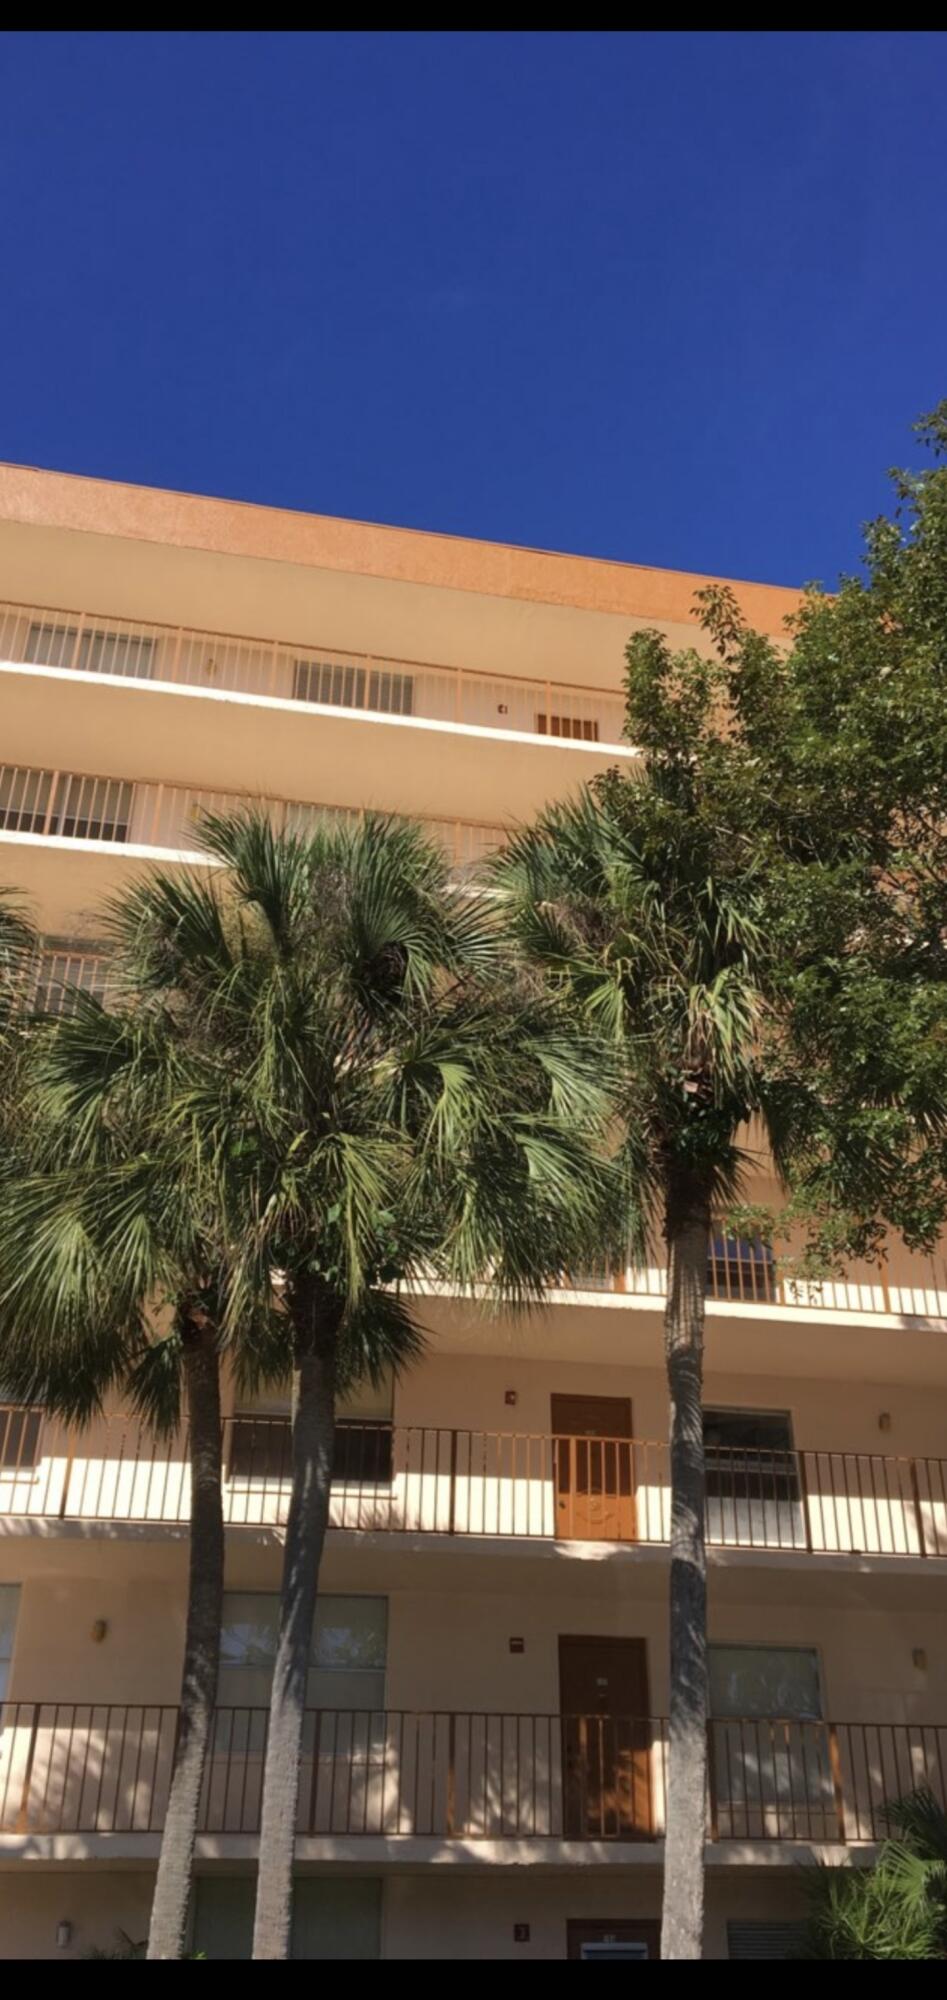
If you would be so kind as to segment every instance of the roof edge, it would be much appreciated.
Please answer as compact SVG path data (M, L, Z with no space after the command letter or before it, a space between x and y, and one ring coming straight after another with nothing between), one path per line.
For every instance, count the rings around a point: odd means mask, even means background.
M438 532L376 524L0 462L0 519L34 526L114 536L225 555L291 563L404 582L645 619L695 623L694 592L710 583L729 581L748 620L757 628L777 636L802 596L797 589L453 536Z

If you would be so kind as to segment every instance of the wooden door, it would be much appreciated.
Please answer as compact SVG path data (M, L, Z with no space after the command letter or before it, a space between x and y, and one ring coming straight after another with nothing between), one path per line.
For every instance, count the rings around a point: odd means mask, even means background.
M638 1959L657 1960L660 1956L660 1920L638 1919L634 1920L605 1919L601 1920L567 1920L567 1958L579 1960Z
M565 1837L581 1839L647 1839L652 1831L651 1740L646 1642L642 1639L586 1636L561 1636L559 1642L560 1703L562 1718L563 1812Z
M618 1541L634 1541L636 1532L632 1449L632 1407L629 1398L579 1395L552 1395L551 1403L556 1499L556 1530L558 1538Z

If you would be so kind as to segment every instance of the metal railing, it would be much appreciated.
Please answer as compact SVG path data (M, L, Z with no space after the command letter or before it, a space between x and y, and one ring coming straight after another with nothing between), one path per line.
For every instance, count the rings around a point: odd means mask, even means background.
M664 1441L509 1433L345 1421L337 1426L329 1527L356 1532L660 1546L668 1541L670 1520L669 1449ZM714 1547L822 1554L947 1558L947 1459L844 1450L731 1448L715 1444L707 1449L706 1532ZM190 1478L186 1435L160 1442L138 1417L105 1417L82 1432L71 1432L38 1411L0 1405L0 1514L30 1518L180 1524L190 1517ZM282 1526L287 1518L291 1480L289 1421L255 1414L230 1418L224 1423L225 1519L234 1526Z
M306 1711L297 1834L431 1838L469 1842L539 1839L567 1842L657 1840L664 1835L668 1729L664 1718L365 1709ZM947 1727L932 1723L836 1723L813 1719L754 1717L710 1721L707 1839L749 1842L871 1844L885 1835L884 1805L913 1787L925 1785L944 1803ZM154 1834L164 1822L177 1726L177 1709L168 1705L8 1702L0 1706L0 1834ZM208 1757L199 1820L202 1834L244 1835L258 1832L268 1717L266 1708L219 1708Z
M134 781L31 767L0 765L0 832L21 833L115 845L132 845L194 855L199 847L197 828L202 812L236 812L249 807L263 809L276 827L302 832L322 817L354 817L358 809ZM469 872L502 844L503 828L482 822L430 818L419 821L443 847L457 874Z
M464 668L338 650L280 639L268 640L117 617L110 614L7 603L0 606L0 660L133 680L185 685L334 708L441 721L614 746L621 744L625 705L618 690L577 685L541 677L499 676Z
M743 1257L708 1256L706 1294L709 1301L758 1311L762 1308L822 1310L947 1320L947 1258L943 1254L924 1256L892 1243L887 1261L850 1266L846 1272L820 1278L783 1274L774 1263L751 1262ZM663 1304L667 1290L667 1270L662 1264L648 1267L565 1272L556 1287L563 1292L597 1292L651 1298Z

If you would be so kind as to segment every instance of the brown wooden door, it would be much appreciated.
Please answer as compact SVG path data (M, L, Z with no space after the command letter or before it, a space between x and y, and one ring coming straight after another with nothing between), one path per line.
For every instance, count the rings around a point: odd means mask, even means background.
M644 1958L656 1961L660 1956L660 1920L639 1919L635 1920L605 1919L601 1920L567 1920L567 1958L574 1959Z
M629 1398L577 1395L552 1395L551 1400L551 1425L554 1441L557 1536L563 1539L583 1539L633 1541L636 1533L632 1450L632 1407Z
M561 1636L559 1642L560 1703L562 1718L564 1829L567 1839L644 1839L652 1836L651 1741L646 1641L636 1638Z

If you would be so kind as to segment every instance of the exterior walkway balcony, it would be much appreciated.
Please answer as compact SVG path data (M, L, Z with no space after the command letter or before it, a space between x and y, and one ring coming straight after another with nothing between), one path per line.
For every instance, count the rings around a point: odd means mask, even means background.
M0 837L10 849L5 874L35 899L45 930L66 929L78 910L86 911L140 873L144 862L210 867L217 865L199 846L198 825L201 815L262 808L276 827L302 832L323 816L349 815L355 808L159 784L45 768L0 765ZM503 843L503 828L471 820L426 818L421 823L442 847L456 879L462 880ZM57 854L55 876L50 877L49 852ZM81 964L69 975L83 984ZM69 956L75 961L83 955L74 949Z
M112 759L132 741L147 747L147 777L245 791L286 791L304 798L330 788L340 804L370 803L407 812L418 803L449 816L466 795L485 820L526 816L595 772L637 754L622 739L624 704L620 691L548 679L501 676L414 660L375 657L307 644L140 622L80 610L9 604L0 606L0 674L4 690L5 755L22 763L68 764L121 777Z
M348 1421L338 1424L330 1528L352 1534L554 1544L667 1545L670 1517L669 1457L666 1442L635 1438L534 1435ZM845 1450L759 1450L710 1445L707 1451L706 1530L714 1548L809 1555L947 1560L947 1460ZM0 1408L0 1515L10 1525L39 1520L96 1524L128 1523L156 1529L186 1523L191 1513L186 1436L159 1442L141 1420L126 1416L103 1419L85 1432L71 1433L36 1409ZM290 1492L289 1428L286 1419L252 1415L229 1418L224 1425L225 1519L232 1528L284 1527Z
M654 1845L664 1837L668 1724L662 1719L594 1715L310 1710L306 1713L298 1826L299 1842L370 1841L389 1859L411 1858L411 1842L455 1843L473 1857L485 1845L600 1848L604 1858L634 1858L633 1844ZM708 1726L710 1751L707 1833L709 1843L739 1843L739 1858L755 1862L761 1848L848 1848L875 1844L884 1834L884 1804L914 1786L927 1785L943 1802L947 1727L933 1723L842 1722L756 1716L713 1720ZM7 1848L21 1841L38 1857L59 1836L105 1837L97 1851L133 1852L139 1838L159 1834L165 1813L177 1723L175 1707L81 1703L8 1702L0 1708L0 1833ZM260 1707L218 1710L200 1814L201 1835L221 1839L258 1833L268 1712Z

